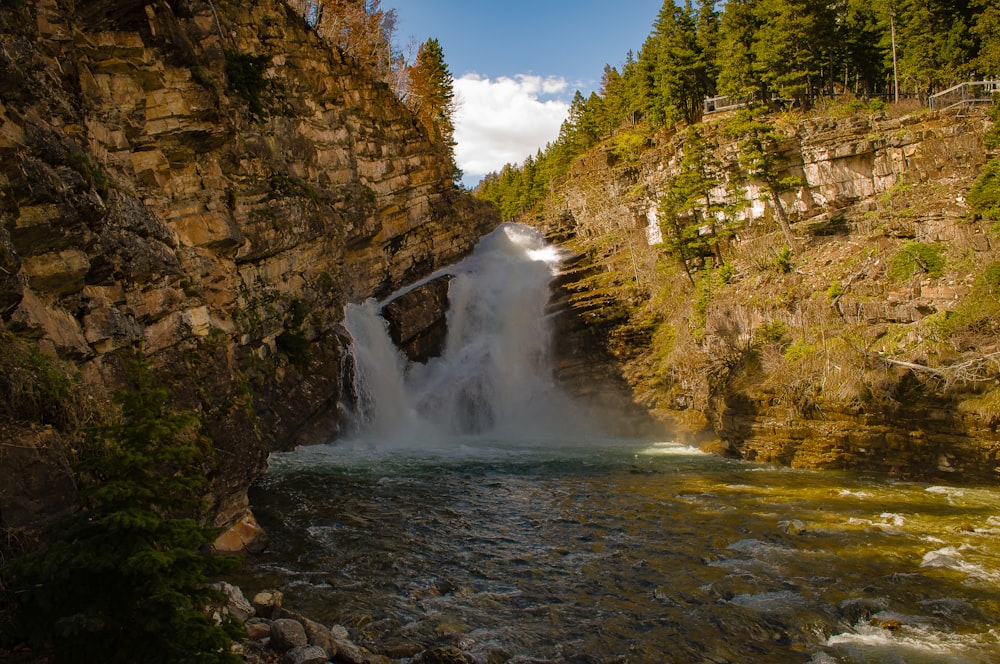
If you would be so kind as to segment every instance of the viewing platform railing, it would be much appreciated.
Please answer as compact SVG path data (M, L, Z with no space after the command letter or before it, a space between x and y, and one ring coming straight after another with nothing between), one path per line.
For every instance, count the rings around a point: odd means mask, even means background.
M965 82L954 86L948 89L930 96L928 101L931 109L938 110L944 110L964 105L989 104L993 102L993 96L1000 93L1000 80Z
M738 100L727 96L717 96L713 97L704 97L703 114L708 114L715 113L737 109L747 105L745 101Z

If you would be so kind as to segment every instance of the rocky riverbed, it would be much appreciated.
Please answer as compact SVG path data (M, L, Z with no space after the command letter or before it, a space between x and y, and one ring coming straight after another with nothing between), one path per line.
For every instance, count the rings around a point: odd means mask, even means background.
M233 651L243 657L244 662L251 664L389 664L470 664L481 661L485 664L494 664L508 660L508 654L501 652L493 653L484 660L473 658L456 645L446 643L448 635L442 634L442 644L428 647L412 642L395 642L380 645L382 652L376 653L356 643L347 627L340 625L323 625L283 605L284 596L280 590L260 591L249 601L239 587L225 582L217 584L227 597L225 605L216 608L216 617L221 621L226 615L245 624L246 640L233 644Z

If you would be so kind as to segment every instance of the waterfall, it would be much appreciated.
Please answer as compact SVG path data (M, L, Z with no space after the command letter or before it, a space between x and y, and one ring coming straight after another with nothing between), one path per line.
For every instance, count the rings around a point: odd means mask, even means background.
M481 241L470 257L442 271L453 276L449 284L448 332L442 355L423 364L409 363L389 338L386 321L378 315L383 303L348 304L344 322L353 340L355 404L349 409L357 435L387 441L422 443L468 436L482 436L516 440L558 437L584 433L587 429L574 403L553 382L550 355L551 330L547 313L550 283L558 268L561 253L535 230L521 224L504 224Z

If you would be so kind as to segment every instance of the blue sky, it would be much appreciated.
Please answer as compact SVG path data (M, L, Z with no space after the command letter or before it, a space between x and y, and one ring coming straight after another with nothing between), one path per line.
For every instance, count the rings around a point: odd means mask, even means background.
M562 1L494 0L483 2L471 0L382 0L382 8L397 10L397 41L406 53L407 43L419 44L431 37L438 39L455 82L456 101L456 160L465 173L464 183L472 187L485 173L498 170L507 162L519 163L557 136L574 92L579 89L586 95L598 89L605 64L620 66L629 50L639 51L664 0L635 0L619 3L591 0Z

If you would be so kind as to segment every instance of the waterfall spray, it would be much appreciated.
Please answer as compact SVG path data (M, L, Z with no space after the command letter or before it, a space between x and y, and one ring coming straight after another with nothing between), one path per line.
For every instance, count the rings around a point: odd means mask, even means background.
M582 420L571 399L552 380L550 353L551 330L546 310L549 298L549 287L560 261L559 249L547 244L538 232L520 224L505 224L482 240L471 256L443 271L454 276L449 285L448 333L442 355L423 364L408 362L389 338L386 323L379 315L380 303L349 304L344 321L353 341L357 403L352 410L357 431L361 436L397 441L437 440L466 436L494 436L510 439L549 437L583 432Z

